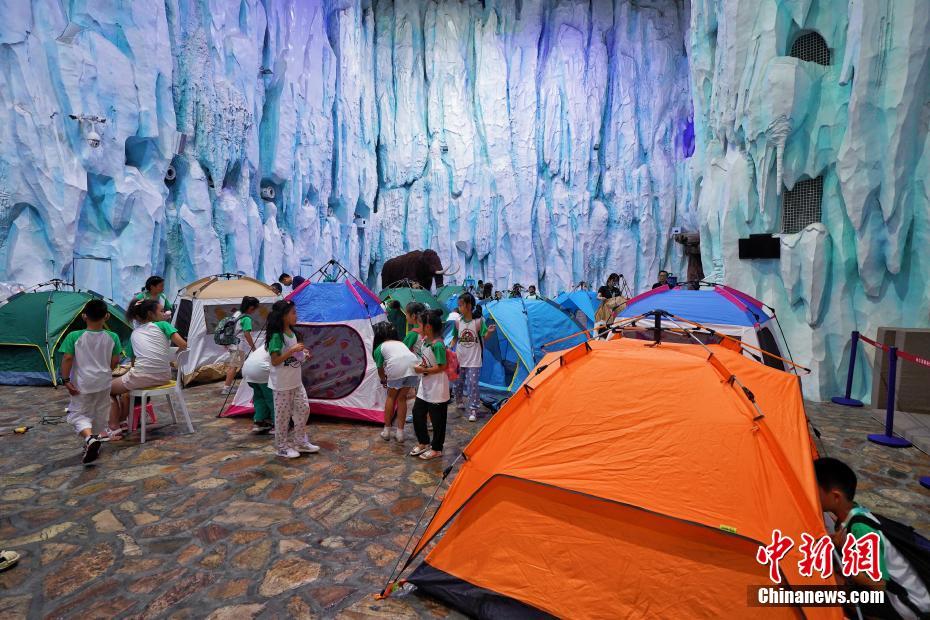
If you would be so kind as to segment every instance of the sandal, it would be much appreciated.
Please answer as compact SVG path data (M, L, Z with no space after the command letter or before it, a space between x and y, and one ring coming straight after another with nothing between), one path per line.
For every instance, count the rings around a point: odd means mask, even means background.
M442 457L442 451L437 451L430 449L428 449L419 454L419 458L426 461Z
M0 572L1 572L13 567L19 560L21 556L17 552L4 550L0 552Z
M429 451L429 447L422 447L417 445L409 452L409 456L415 456L413 457L419 456L425 452Z
M103 442L115 441L119 441L123 439L123 429L111 429L107 427L98 434L98 439Z

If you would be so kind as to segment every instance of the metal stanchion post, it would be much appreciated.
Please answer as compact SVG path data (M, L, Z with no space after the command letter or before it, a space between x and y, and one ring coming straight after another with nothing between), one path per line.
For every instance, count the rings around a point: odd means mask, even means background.
M859 331L852 331L851 338L850 357L846 387L845 392L845 396L832 397L831 401L836 404L853 407L863 407L862 401L851 398L851 394L856 360L859 337Z
M889 366L887 392L887 401L885 427L885 432L882 434L872 434L868 435L868 440L881 445L898 448L909 447L913 444L905 439L893 436L893 430L895 399L897 354L897 348L893 346L889 348Z

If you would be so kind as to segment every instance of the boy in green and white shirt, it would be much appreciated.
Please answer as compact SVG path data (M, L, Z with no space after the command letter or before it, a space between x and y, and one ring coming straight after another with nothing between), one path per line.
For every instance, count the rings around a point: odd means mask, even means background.
M103 328L109 315L106 303L100 299L93 299L85 306L82 316L87 328L67 333L58 350L63 354L61 370L62 382L70 394L67 418L84 442L82 463L90 463L97 458L101 444L93 429L104 430L111 410L110 390L113 370L118 363L122 347L118 335Z

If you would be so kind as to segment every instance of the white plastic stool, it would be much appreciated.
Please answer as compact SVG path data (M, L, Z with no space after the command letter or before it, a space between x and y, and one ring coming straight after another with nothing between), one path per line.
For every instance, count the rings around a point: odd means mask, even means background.
M171 381L161 386L130 391L130 403L136 398L141 398L140 418L141 432L140 443L146 443L146 426L147 416L146 407L150 398L161 396L165 397L172 417L173 423L177 424L178 420L175 408L172 402L172 397L176 398L178 402L189 432L194 433L192 422L183 394L181 386L177 381Z

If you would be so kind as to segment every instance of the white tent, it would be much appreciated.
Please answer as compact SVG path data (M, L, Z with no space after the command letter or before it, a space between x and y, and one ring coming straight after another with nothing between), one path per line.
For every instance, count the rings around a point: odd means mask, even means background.
M227 352L225 347L215 344L213 334L220 320L238 310L244 296L256 297L260 304L259 310L254 314L253 335L258 344L263 341L264 324L272 304L281 298L267 285L248 276L207 276L188 285L180 292L180 300L173 318L173 324L187 341L190 351L181 370L185 383L212 381L225 377Z
M386 393L380 382L372 356L374 335L373 324L386 320L384 311L377 296L361 283L353 279L340 282L306 282L288 296L297 306L298 323L294 328L313 357L302 368L303 380L310 402L310 413L352 419L376 422L383 421L383 410ZM221 415L225 417L252 413L252 390L246 382L241 382L231 405Z

